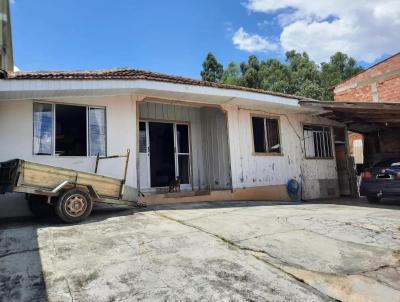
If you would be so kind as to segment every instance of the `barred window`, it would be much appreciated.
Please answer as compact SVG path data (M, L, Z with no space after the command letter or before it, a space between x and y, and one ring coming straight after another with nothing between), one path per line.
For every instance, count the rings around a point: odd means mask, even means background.
M278 119L274 118L270 118L258 117L253 116L252 119L253 136L254 150L255 153L281 153L281 148L279 130L279 123Z
M333 158L333 152L331 134L331 130L329 127L319 126L304 126L303 130L305 150L305 154L307 158Z

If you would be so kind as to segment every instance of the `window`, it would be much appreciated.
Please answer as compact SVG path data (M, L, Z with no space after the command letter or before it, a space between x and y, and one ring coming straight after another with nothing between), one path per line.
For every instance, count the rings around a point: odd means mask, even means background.
M307 158L332 158L333 156L332 144L331 135L331 130L329 127L317 126L304 126L303 130L305 149L305 154Z
M61 156L87 156L87 130L86 111L86 107L65 105L57 105L55 107L55 154Z
M281 153L280 137L279 132L279 123L278 119L271 118L257 117L253 116L252 119L253 136L254 148L254 153Z
M89 144L90 148L89 155L96 155L98 154L102 156L106 156L106 123L105 108L89 107L89 135L90 133L89 140Z
M189 129L188 125L182 124L176 124L176 143L178 168L177 172L180 178L181 184L190 184L190 176L189 157L190 153L189 148Z
M102 156L106 156L106 123L105 108L90 107L70 105L43 103L34 103L33 130L33 151L35 155L48 155L69 156L95 156L98 154Z
M39 155L51 155L53 152L53 124L52 120L53 112L52 105L43 103L34 103L34 109L33 120L34 124L33 135L33 142L34 154Z
M146 153L148 152L147 147L147 139L146 126L146 122L139 122L139 152L142 153Z

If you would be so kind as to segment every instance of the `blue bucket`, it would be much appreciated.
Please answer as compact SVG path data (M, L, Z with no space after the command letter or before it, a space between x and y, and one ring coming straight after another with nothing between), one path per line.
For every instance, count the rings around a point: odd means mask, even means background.
M295 201L299 201L301 200L300 195L300 185L298 181L294 179L290 179L287 184L287 191L289 196L291 200Z

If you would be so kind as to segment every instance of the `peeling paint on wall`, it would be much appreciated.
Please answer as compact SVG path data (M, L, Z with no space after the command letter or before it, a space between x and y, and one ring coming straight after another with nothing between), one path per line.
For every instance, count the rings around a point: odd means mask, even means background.
M240 188L256 186L286 185L287 181L291 179L295 179L300 182L303 186L304 193L303 197L307 199L313 199L323 197L332 197L332 189L337 196L339 194L337 176L336 163L336 159L305 159L303 150L302 131L303 124L314 124L335 125L335 122L322 118L307 115L290 113L283 111L264 112L266 116L271 115L279 117L280 122L281 136L282 156L270 155L253 155L253 142L251 126L251 114L255 114L259 115L263 112L244 109L232 105L228 105L223 108L227 111L228 117L228 125L230 141L231 162L234 188Z

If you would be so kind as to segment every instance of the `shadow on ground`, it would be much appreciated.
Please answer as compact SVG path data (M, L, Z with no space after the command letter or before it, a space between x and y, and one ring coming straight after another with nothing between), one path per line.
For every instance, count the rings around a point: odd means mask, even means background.
M47 246L40 246L40 244L50 244L51 240L45 240L38 243L38 231L50 227L62 227L66 226L53 218L41 219L42 220L30 218L22 221L0 223L0 302L17 301L48 301L45 279L53 276L45 276L43 271L41 250L44 248L52 248ZM319 204L330 205L333 207L337 205L344 206L370 208L378 208L396 210L400 210L400 200L384 200L378 204L370 204L362 198L357 200L351 199L335 199L335 200L298 203L280 202L211 202L176 204L170 205L150 206L146 208L142 208L128 209L124 207L110 206L101 206L97 207L87 221L81 223L85 225L105 220L109 218L132 215L139 213L152 211L156 212L165 210L172 211L204 209L230 209L262 207L285 206L285 205L294 206L298 204L308 205Z
M47 301L46 287L41 262L40 249L37 237L37 229L41 226L33 225L30 223L25 226L16 223L5 226L0 226L0 302L17 301Z

